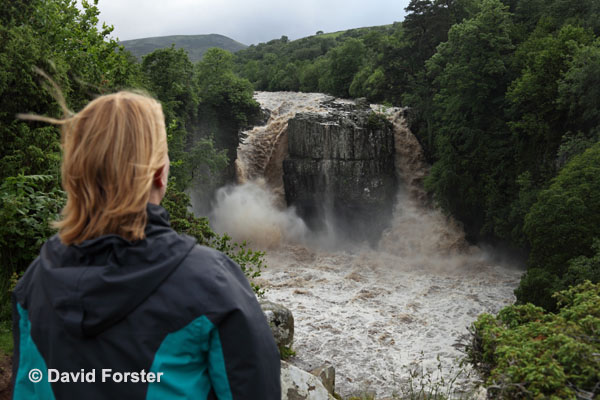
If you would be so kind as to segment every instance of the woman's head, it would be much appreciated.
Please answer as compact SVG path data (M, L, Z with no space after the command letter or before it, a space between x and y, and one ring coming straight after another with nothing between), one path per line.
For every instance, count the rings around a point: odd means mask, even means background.
M68 245L110 233L118 234L129 240L143 239L147 218L146 209L154 183L168 172L168 154L167 141L161 104L149 97L131 92L118 92L95 99L78 113L66 119L52 121L61 125L63 154L62 171L62 184L67 194L67 203L62 212L62 219L56 223L62 241Z

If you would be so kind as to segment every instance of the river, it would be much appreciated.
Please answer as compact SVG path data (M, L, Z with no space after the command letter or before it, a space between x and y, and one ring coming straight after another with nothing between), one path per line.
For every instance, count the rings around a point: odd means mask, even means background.
M467 328L482 312L494 313L514 301L513 292L523 271L512 263L500 262L487 251L466 242L460 226L429 204L421 182L429 170L419 145L402 118L401 110L372 106L375 111L385 113L394 125L397 174L402 183L398 195L391 223L376 246L363 243L341 244L328 232L312 233L292 209L285 208L282 192L280 164L285 154L287 121L299 112L327 113L323 101L333 99L321 94L258 92L254 97L272 113L267 125L250 130L238 151L238 185L222 189L218 192L213 218L215 229L227 232L239 240L248 240L255 247L267 249L266 262L268 266L258 281L266 290L266 299L282 304L292 310L295 320L294 363L308 370L329 362L336 368L336 390L343 396L366 391L374 392L379 397L404 393L412 378L413 385L421 379L444 380L444 388L450 388L448 382L456 378L452 388L464 391L476 384L479 378L468 366L460 367L458 361L463 354L457 342L467 333Z

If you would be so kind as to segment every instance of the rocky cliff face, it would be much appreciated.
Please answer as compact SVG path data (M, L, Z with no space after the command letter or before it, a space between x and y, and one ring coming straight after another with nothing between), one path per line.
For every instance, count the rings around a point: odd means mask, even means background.
M288 205L296 207L297 212L313 230L333 229L340 239L368 240L375 243L391 218L394 199L397 192L397 184L394 166L394 134L391 124L382 116L374 114L368 107L349 103L337 104L332 103L327 113L302 113L289 120L287 130L288 154L283 163L283 180L286 200Z

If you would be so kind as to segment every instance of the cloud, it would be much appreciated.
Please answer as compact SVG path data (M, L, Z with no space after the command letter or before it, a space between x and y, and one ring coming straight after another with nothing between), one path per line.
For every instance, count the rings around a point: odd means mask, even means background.
M258 0L250 1L228 0L215 1L197 0L171 0L167 2L163 0L100 0L98 6L101 12L100 20L115 27L113 35L121 40L177 34L202 34L217 33L225 35L245 44L256 44L286 35L291 39L295 39L313 34L317 31L332 32L351 28L389 24L403 19L405 14L404 9L410 0L373 0L369 2L354 0L332 0L328 1L306 0L302 2L287 2L279 0Z

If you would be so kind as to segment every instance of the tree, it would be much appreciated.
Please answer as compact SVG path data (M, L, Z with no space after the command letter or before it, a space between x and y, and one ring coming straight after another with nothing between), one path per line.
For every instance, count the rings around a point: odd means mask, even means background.
M452 0L411 0L405 10L407 14L402 24L408 40L410 41L416 63L420 66L435 53L437 45L447 40L449 30L454 23L459 23L464 18L468 16L465 8L464 1Z
M567 131L563 137L556 166L561 167L573 156L580 153L600 139L600 38L591 45L579 47L569 63L569 67L558 83L557 107L566 114L567 119L565 126Z
M538 28L518 49L515 56L521 67L521 73L510 85L506 96L511 107L510 112L512 119L510 125L515 137L518 166L519 171L529 170L535 183L545 182L555 174L555 158L563 136L568 130L568 115L564 107L559 107L559 84L571 61L580 47L591 42L590 34L581 28L565 25L557 33L545 34L543 27Z
M360 39L350 38L344 42L341 46L333 48L327 55L328 63L328 69L326 75L321 78L319 82L319 88L323 91L341 97L348 97L349 93L349 88L355 75L362 67L366 50L365 46Z
M300 86L299 76L298 69L298 65L290 62L283 67L278 68L274 74L271 78L269 84L269 90L294 91L298 91Z
M145 80L146 85L162 105L168 137L169 155L171 162L171 176L182 191L189 182L190 169L186 159L186 150L189 140L188 132L191 130L196 118L199 101L198 96L198 91L195 80L194 67L184 49L176 49L173 44L170 48L158 49L143 57L141 67Z
M97 29L99 9L83 0L81 11L73 0L38 1L17 1L0 2L0 137L2 141L0 152L0 210L0 321L10 317L8 290L12 273L20 274L39 252L39 247L54 231L48 222L55 218L64 201L64 194L60 188L60 135L57 128L38 123L27 123L16 119L14 114L31 112L61 118L61 111L50 91L44 89L49 82L35 71L36 67L51 75L65 96L69 107L78 110L96 95L127 87L137 86L140 81L139 70L115 40L108 37L113 27L103 25L101 29Z
M181 123L183 129L192 122L196 115L199 100L197 95L198 91L195 85L194 72L194 67L184 49L175 49L173 44L170 48L158 49L143 57L141 66L146 80L146 85L162 104L167 123L176 120Z
M113 28L104 25L101 31L96 28L99 10L84 1L82 12L77 8L74 1L60 0L49 2L35 0L25 3L3 2L0 8L0 17L4 19L0 27L0 135L3 145L0 151L0 176L4 177L20 173L35 174L57 173L57 162L59 158L59 135L56 129L36 124L23 123L14 118L17 113L31 112L60 116L61 111L48 91L42 89L44 79L34 71L34 67L40 68L50 74L59 85L72 108L78 109L95 94L107 92L123 86L133 86L139 81L136 67L131 63L123 49L113 40L107 38ZM20 8L18 14L14 7Z
M498 0L484 0L481 6L481 11L473 18L453 26L448 35L448 41L438 46L437 52L427 63L428 72L434 77L434 84L438 89L434 98L437 159L426 181L427 188L432 191L437 201L448 211L466 223L472 237L477 237L485 227L488 232L494 229L497 216L502 216L506 202L504 197L511 182L513 160L510 140L504 120L502 109L505 91L509 80L508 65L513 47L510 35L512 27L510 16L505 7Z
M590 257L594 255L594 240L600 237L600 141L583 153L573 158L559 173L553 180L549 188L540 192L536 202L525 218L524 230L529 240L531 248L528 263L528 271L516 292L519 302L531 302L551 310L556 306L551 297L552 292L567 288L563 278L567 271L571 260L581 256Z
M258 104L253 98L253 90L252 86L248 80L236 76L233 72L233 58L231 53L221 49L213 48L207 51L202 60L198 63L196 68L197 74L197 79L201 101L205 104L211 105L221 113L225 112L237 122L240 126L244 126L248 122L247 116L256 112L259 108Z

